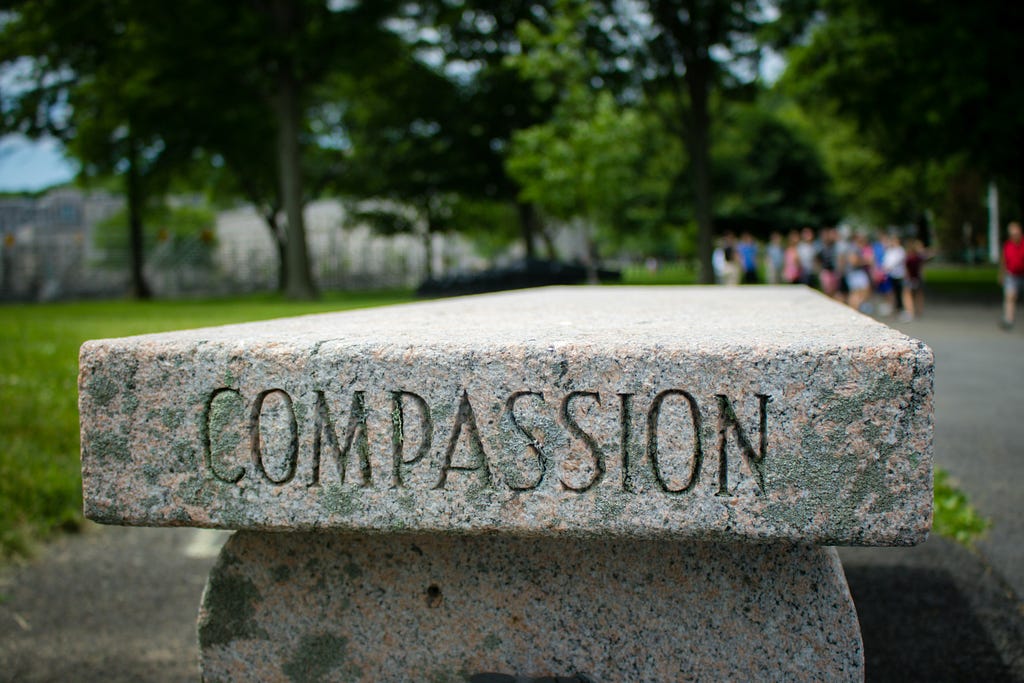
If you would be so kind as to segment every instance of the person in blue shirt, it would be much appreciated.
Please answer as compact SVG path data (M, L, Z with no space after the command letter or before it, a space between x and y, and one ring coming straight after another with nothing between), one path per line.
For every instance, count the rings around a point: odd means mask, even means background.
M757 270L758 252L758 246L753 237L749 232L744 232L741 236L737 249L742 272L742 284L757 284L759 281Z

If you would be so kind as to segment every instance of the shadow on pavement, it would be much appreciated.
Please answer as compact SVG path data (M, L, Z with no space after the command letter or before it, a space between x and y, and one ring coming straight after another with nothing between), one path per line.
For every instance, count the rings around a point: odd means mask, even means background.
M942 538L934 538L916 548L842 548L840 553L861 626L865 649L867 682L950 681L1023 681L1024 673L1024 620L1021 602L1004 581L994 574L981 558L960 545Z
M959 680L1012 681L1016 680L983 626L975 617L968 602L958 589L952 577L946 571L898 567L855 567L846 572L858 613L865 647L867 681L904 683L909 680L946 681Z

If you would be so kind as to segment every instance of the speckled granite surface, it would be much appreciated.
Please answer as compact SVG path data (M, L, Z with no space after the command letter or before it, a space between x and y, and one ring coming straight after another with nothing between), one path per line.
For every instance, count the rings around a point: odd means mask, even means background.
M88 343L82 347L79 382L85 503L88 516L100 522L277 530L343 529L388 532L460 532L714 540L776 540L823 544L911 544L924 539L931 522L932 354L926 346L805 288L600 288L543 289Z
M863 679L863 649L853 605L834 549L781 544L739 545L668 541L526 538L388 535L279 534L240 532L231 537L210 577L200 618L201 665L207 681L464 681L482 672L538 677L587 675L595 683L659 681L838 681Z

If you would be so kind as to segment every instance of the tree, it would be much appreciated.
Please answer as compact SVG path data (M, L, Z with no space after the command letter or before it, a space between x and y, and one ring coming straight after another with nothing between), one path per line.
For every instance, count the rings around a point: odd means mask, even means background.
M147 196L198 159L218 159L235 169L239 185L254 202L258 197L285 258L283 270L288 296L307 299L316 295L310 271L302 212L307 179L304 164L316 142L308 133L308 113L316 104L317 87L334 71L368 67L380 36L388 33L382 24L396 4L382 0L336 4L317 0L254 0L242 6L186 0L175 3L134 3L129 0L86 0L70 12L63 2L14 3L15 15L3 28L5 62L28 56L33 60L36 86L24 89L4 105L4 129L36 134L50 132L68 141L70 150L83 161L86 174L116 172L124 175L134 242L140 254L132 263L137 293L146 294L141 274L142 218ZM278 229L276 206L286 215L283 231ZM273 174L265 172L269 159L275 160ZM279 198L267 190L274 185Z
M622 55L634 82L628 86L645 91L649 102L667 104L663 117L669 130L680 139L688 154L693 207L698 233L697 241L701 283L715 281L711 261L713 236L712 109L714 96L740 89L757 79L760 56L764 46L761 38L780 44L797 33L799 24L788 17L805 15L800 11L788 16L786 10L807 6L806 0L767 2L757 0L652 0L629 2L604 0L601 11L616 28L607 44L612 49L608 63L615 63L615 53ZM659 93L669 93L669 98L658 98Z
M460 194L470 194L478 180L470 132L474 122L467 120L464 94L444 74L415 58L413 46L397 36L387 36L381 43L375 68L338 74L325 85L325 97L344 103L344 110L323 133L345 139L345 174L336 177L331 188L346 196L371 200L352 203L353 212L349 222L367 222L382 234L413 233L422 237L426 253L427 277L432 277L432 235L451 229Z
M545 213L563 221L581 217L589 230L591 256L597 256L597 236L604 242L619 242L631 209L644 204L663 204L667 188L664 183L653 182L648 168L665 156L647 148L645 141L661 131L643 109L618 103L609 90L594 87L598 58L596 51L585 44L585 24L590 9L588 3L558 2L553 15L543 28L531 22L520 23L520 36L525 51L506 60L531 81L539 99L553 102L550 119L514 133L506 164L509 174L523 187L519 197L541 208ZM635 219L628 227L637 228Z
M306 242L303 209L307 196L311 151L317 148L315 136L310 134L309 115L322 103L318 98L323 84L336 72L372 68L372 58L388 33L383 23L392 13L396 3L386 1L330 3L319 0L251 0L242 13L231 5L198 3L195 23L183 30L215 37L216 50L197 50L194 65L203 75L195 92L208 101L226 104L219 120L231 113L235 120L247 120L246 106L262 112L272 123L273 137L248 140L252 146L273 141L276 178L280 201L269 200L265 173L257 184L247 177L245 143L237 135L222 129L209 135L208 148L230 164L249 198L263 197L264 214L279 246L284 248L283 273L286 294L291 298L304 299L316 297ZM276 222L276 206L282 207L286 225L282 232ZM223 92L238 93L234 102L225 102ZM236 126L235 131L253 129Z
M1024 201L1024 122L1019 114L1024 106L1024 86L1010 65L1024 62L1024 45L1008 27L1024 23L1024 4L1011 0L982 0L970 3L935 3L928 0L910 0L895 3L882 0L825 0L822 4L824 16L806 45L793 49L785 78L788 86L808 105L851 119L868 145L883 152L888 163L925 169L932 163L944 164L957 157L965 166L1011 188L1013 203L1020 207Z
M920 220L923 212L933 204L939 190L936 177L920 164L898 164L888 159L872 140L859 132L854 121L819 106L809 110L782 93L789 88L779 85L771 94L776 100L772 107L775 115L803 138L813 141L822 166L830 181L831 194L844 219L856 225L865 226L906 225Z
M762 101L752 103L734 103L725 107L720 117L720 132L711 151L716 188L715 213L718 227L735 232L748 231L765 238L772 231L783 231L801 227L835 224L841 216L832 188L832 182L813 138L772 110Z
M520 199L520 186L506 173L505 160L513 133L545 120L550 113L549 106L537 98L529 83L505 58L522 51L517 30L521 21L546 17L552 0L467 0L458 4L442 0L428 0L406 5L406 15L412 25L406 36L423 62L438 62L437 68L458 90L459 114L456 122L464 166L458 194L475 206L493 202L514 204L517 208L521 240L529 257L534 257L536 237L543 236L543 227L534 205Z
M88 0L71 6L52 0L11 3L10 14L0 33L0 62L27 75L13 90L3 94L3 132L17 131L32 137L51 135L63 141L82 164L82 177L95 178L115 174L122 175L127 203L131 251L130 268L132 294L141 299L151 295L143 274L143 217L150 197L159 195L173 173L190 159L191 149L181 130L166 127L177 106L158 65L172 52L171 37L158 29L161 11L158 6L117 0Z

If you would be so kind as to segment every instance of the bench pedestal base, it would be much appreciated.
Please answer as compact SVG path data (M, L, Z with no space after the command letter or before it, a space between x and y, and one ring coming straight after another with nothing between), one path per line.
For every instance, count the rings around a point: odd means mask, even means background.
M590 539L513 538L492 536L360 535L238 532L225 545L207 584L198 622L204 680L367 681L469 681L483 672L533 677L556 676L597 682L708 680L863 680L863 648L856 614L835 549L803 546Z

